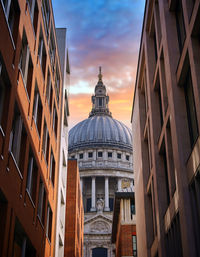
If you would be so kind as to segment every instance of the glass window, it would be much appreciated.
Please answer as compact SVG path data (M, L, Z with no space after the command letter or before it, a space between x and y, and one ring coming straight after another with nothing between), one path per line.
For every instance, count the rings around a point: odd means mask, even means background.
M17 165L21 172L23 172L24 168L23 166L24 164L25 158L24 153L25 151L27 134L25 128L23 124L22 116L21 115L17 104L15 104L14 113L13 119L11 132L10 134L9 149L13 156L15 160Z
M157 61L158 56L157 49L157 41L155 29L154 30L153 38L154 42L154 46L155 60Z
M49 135L46 122L44 119L43 134L43 140L42 149L47 165L48 165L49 150L49 146L50 142Z
M129 155L126 155L126 160L129 161L130 157Z
M7 112L9 107L10 101L9 102L10 96L10 82L8 77L7 74L5 67L1 61L1 55L0 57L0 128L1 126L4 132L5 132L7 124L8 117Z
M117 158L120 159L121 159L121 153L117 153Z
M58 68L58 63L57 65L56 73L55 80L55 89L56 97L59 104L59 100L60 86L60 76Z
M96 247L98 248L93 248L92 251L92 257L107 257L108 255L108 249L106 248L100 247Z
M93 156L93 152L89 152L88 155L89 158L92 158Z
M42 117L42 113L43 107L42 109L42 104L38 88L37 83L36 81L34 96L34 100L33 113L33 118L35 122L39 136L41 135L41 131Z
M87 198L86 207L86 212L90 212L91 206L91 198Z
M46 198L46 194L44 184L40 178L39 192L38 201L38 215L43 225L44 225L45 211Z
M54 187L55 179L55 159L52 151L51 150L50 164L50 179Z
M194 143L195 143L199 133L198 131L198 127L196 114L196 110L194 98L193 88L191 76L191 72L189 70L186 80L186 82L184 86L185 97L187 113L188 123L190 138L191 147L193 147Z
M130 203L131 215L135 215L135 200L133 199L131 199Z
M5 95L6 87L1 75L1 71L0 74L0 126L2 122L3 111L4 113L4 107Z
M166 251L166 256L173 256L182 257L183 255L183 250L181 237L180 222L179 213L177 213L175 217L173 219L171 223L171 225L167 232L165 237ZM176 253L175 255L173 254Z
M41 69L42 69L43 77L44 78L45 78L46 64L46 51L45 47L44 40L42 32L42 28L40 28L40 35L39 42L38 51L38 55L40 63Z
M83 153L82 153L80 154L79 155L79 159L83 159Z
M108 158L112 158L112 152L108 152Z
M55 58L56 48L54 36L53 29L52 25L51 28L52 26L50 37L49 47L50 61L52 68L54 67Z
M175 11L176 21L177 33L179 46L180 54L182 51L183 46L185 39L185 29L184 18L183 13L181 0L178 0L177 3L176 9Z
M114 199L113 198L109 198L109 205L110 211L113 211L114 201Z
M46 98L50 108L50 112L51 111L52 97L52 93L53 95L52 89L51 78L49 70L48 71L47 79L46 90Z
M29 155L29 161L28 166L27 181L26 186L27 190L29 193L34 204L35 204L36 198L37 179L37 169L38 171L37 165L32 151L30 148Z
M17 33L16 33L18 29L19 21L19 17L20 11L19 7L18 2L17 0L5 0L1 1L3 4L4 9L8 23L13 39L15 44L16 44L17 37Z
M42 10L44 25L46 33L47 36L48 34L49 23L50 17L50 10L49 1L47 0L43 0L42 3Z
M37 1L35 0L27 0L28 6L30 13L31 19L33 24L35 35L37 30L38 16L38 10Z
M23 226L22 226L17 217L15 219L15 224L13 234L13 245L12 256L15 257L28 256L33 257L37 256L36 251L31 242L29 239L29 238L24 230Z
M57 137L57 133L58 123L58 118L56 108L54 103L53 114L53 129L55 133L56 138Z
M46 233L49 240L51 242L52 227L52 215L53 217L52 212L50 205L48 203L47 214L47 224Z
M136 235L134 235L132 236L133 248L133 257L137 257L137 242Z
M159 108L158 107L159 111L160 121L161 127L162 129L163 123L163 115L162 100L161 96L160 83L159 78L158 78L156 83L157 85L156 84L157 90L157 97Z
M99 158L103 157L103 152L98 152L98 157L101 157Z
M103 104L102 103L102 98L99 98L99 105L101 108Z
M37 1L35 1L35 5L33 17L33 25L35 34L35 36L37 32L38 20L38 16L39 12L38 8Z
M200 228L200 218L199 214L200 206L199 196L200 188L200 167L199 167L193 180L190 186L190 192L192 208L192 219L194 226L194 233L195 239L196 237L195 243L197 254L197 256L200 256L200 244L198 243L200 239L200 232L199 234Z
M20 55L19 68L21 72L23 79L24 85L28 94L29 100L30 98L32 84L33 66L32 60L31 57L29 48L25 31L23 31L22 43Z

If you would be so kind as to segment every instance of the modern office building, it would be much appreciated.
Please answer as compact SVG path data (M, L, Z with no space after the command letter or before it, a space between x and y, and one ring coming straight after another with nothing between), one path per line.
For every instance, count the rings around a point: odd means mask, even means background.
M135 196L133 191L131 190L122 190L115 193L115 200L113 213L112 232L112 241L115 245L115 257L137 257L137 246L136 227L135 204Z
M61 71L63 80L63 89L61 103L62 108L60 109L61 115L60 123L61 121L60 130L60 152L59 165L57 195L56 226L55 249L55 257L64 257L65 228L65 222L66 202L67 180L67 171L68 149L68 119L69 113L67 91L69 86L70 66L69 68L68 52L66 40L66 32L67 32L66 28L56 28L56 36L57 40L59 57L60 57Z
M65 227L65 237L64 256L66 257L70 256L71 257L83 257L83 243L84 221L84 212L81 189L79 172L77 160L73 159L68 159L67 178L67 184L66 207L66 213L65 218L66 216Z
M133 139L133 148L137 149L134 154L135 190L137 229L138 257L150 256L155 257L182 257L195 257L200 256L200 218L199 214L200 206L199 196L200 188L200 174L199 170L200 160L200 139L199 135L200 121L200 75L200 65L199 61L200 49L199 39L200 33L200 1L184 0L147 0L145 10L136 81L132 113Z
M0 256L18 257L31 256L54 256L55 252L54 246L55 234L58 185L59 155L60 151L59 145L60 139L63 93L63 81L58 49L51 1L47 0L20 0L2 0L0 4L0 118Z
M130 129L120 122L112 118L108 105L109 101L109 97L106 92L106 88L102 80L101 68L98 77L98 82L95 88L95 95L92 96L92 110L89 115L89 118L82 121L72 128L69 132L69 156L78 160L80 175L80 181L83 194L84 216L84 257L110 257L114 256L114 246L111 242L112 222L112 216L115 192L123 188L133 187L133 174L132 151L132 137Z

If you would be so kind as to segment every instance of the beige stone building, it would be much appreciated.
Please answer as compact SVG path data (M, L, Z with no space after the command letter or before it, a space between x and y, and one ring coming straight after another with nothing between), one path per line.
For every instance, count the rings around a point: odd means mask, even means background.
M200 66L199 62L200 50L199 38L200 34L200 0L166 0L152 1L148 0L146 4L140 50L132 114L134 159L136 208L138 256L143 257L149 256L156 257L166 256L187 257L200 256L200 180L199 166L200 162L200 139L199 135L200 119Z

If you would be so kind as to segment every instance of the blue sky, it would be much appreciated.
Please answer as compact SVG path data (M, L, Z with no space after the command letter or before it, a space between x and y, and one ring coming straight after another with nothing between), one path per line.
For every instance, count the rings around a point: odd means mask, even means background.
M91 96L94 92L94 88L97 82L98 67L102 65L103 81L107 88L107 92L110 97L110 109L113 114L113 117L123 122L130 127L130 121L133 92L137 66L137 62L144 11L145 0L65 0L52 0L53 5L56 27L67 27L67 39L69 51L70 65L71 70L69 94L70 120L70 128L78 122L88 117L91 107Z

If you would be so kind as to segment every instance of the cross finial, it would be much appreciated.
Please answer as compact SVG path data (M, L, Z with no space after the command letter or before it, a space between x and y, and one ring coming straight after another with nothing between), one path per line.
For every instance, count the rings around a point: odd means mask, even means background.
M102 82L102 78L101 69L101 65L99 68L99 73L98 78L99 76L99 81Z

